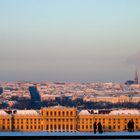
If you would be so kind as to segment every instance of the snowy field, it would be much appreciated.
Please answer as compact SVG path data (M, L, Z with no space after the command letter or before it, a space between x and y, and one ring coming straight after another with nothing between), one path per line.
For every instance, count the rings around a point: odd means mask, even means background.
M140 132L104 132L101 134L97 133L95 134L92 132L0 132L0 136L140 136Z

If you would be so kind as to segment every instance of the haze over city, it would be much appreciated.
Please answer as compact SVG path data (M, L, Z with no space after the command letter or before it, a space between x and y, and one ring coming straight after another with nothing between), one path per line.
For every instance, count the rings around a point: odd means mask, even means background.
M116 82L124 82L128 79L133 79L136 68L139 75L140 65L140 42L139 38L140 34L140 0L66 0L11 0L0 0L0 16L1 20L0 25L0 80L3 81L29 80L42 81L54 81L99 82L113 81Z

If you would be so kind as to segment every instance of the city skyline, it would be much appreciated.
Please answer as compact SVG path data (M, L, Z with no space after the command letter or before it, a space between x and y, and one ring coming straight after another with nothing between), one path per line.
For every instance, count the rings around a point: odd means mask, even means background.
M8 81L27 80L44 81L87 82L121 82L123 83L127 80L134 79L135 71L137 68L138 76L140 71L140 64L138 61L140 58L140 51L139 46L140 42L139 38L140 34L140 8L139 10L140 0L119 0L115 1L107 0L67 0L69 1L61 0L16 0L0 0L0 15L1 19L0 26L0 62L1 66L0 73L0 81Z

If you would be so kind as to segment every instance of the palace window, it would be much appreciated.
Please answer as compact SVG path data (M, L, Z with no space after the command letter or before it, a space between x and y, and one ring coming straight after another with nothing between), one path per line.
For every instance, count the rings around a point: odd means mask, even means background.
M69 114L68 110L66 113L67 117Z
M56 125L54 125L54 129L56 130Z
M61 114L60 110L58 113L59 117Z
M90 129L92 129L92 125L90 125Z
M53 128L53 126L51 124L50 127L51 131Z
M50 113L51 117L52 115L52 110Z
M70 125L70 129L73 130L73 125Z
M65 125L63 125L63 129L65 129Z
M69 130L69 125L66 125L66 129Z
M23 125L21 125L21 129L23 129Z
M23 124L23 119L21 119L21 124Z
M46 126L46 130L48 130L49 129L47 124Z
M54 115L56 116L56 111L54 111Z
M7 129L10 129L9 125L8 124Z
M65 112L63 111L62 113L64 117L65 113Z
M48 110L46 113L46 116L48 116Z
M61 129L61 125L58 125L58 129L60 130Z
M82 125L82 129L84 129L84 125Z
M70 113L71 117L73 114L72 110Z

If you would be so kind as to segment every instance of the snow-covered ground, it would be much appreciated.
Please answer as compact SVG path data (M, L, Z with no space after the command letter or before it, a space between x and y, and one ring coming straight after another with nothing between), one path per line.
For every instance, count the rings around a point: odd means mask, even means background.
M95 134L92 132L0 132L0 136L140 136L140 132L104 132L101 134L97 133Z

